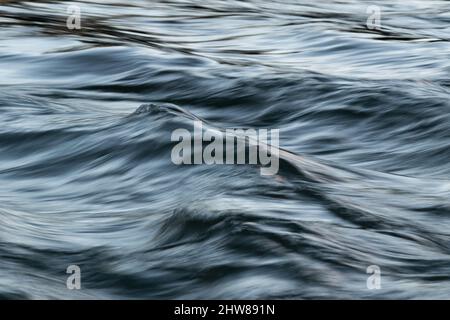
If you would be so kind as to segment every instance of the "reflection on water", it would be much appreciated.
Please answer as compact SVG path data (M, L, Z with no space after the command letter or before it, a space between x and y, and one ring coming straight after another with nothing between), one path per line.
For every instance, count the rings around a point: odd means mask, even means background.
M5 298L386 298L448 298L450 294L450 112L450 44L450 3L445 1L372 2L354 1L227 1L110 1L0 1L0 12L0 256L0 297ZM192 127L191 113L218 130L226 128L280 128L280 171L276 177L262 177L257 166L227 165L174 166L170 158L172 129ZM149 102L169 102L180 107L180 113L145 112L129 117L141 104ZM79 264L82 274L82 290L66 290L66 267ZM367 266L381 267L381 290L367 290ZM381 7L381 29L370 30L366 27L368 5ZM81 7L81 30L67 29L68 5Z

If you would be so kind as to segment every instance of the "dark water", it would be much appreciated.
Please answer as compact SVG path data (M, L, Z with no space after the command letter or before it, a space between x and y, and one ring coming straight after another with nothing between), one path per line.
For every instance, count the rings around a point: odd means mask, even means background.
M174 0L170 1L0 1L0 298L134 298L450 298L450 1L265 1ZM279 128L282 149L278 176L261 176L256 165L214 165L176 166L170 161L172 129L192 126L189 112L218 128ZM174 114L164 109L132 115L141 103L170 102L185 111ZM66 289L66 267L75 264L82 268L82 290ZM82 11L82 30L68 30L66 24L68 4L78 4ZM369 30L366 26L368 5L380 5L382 30ZM366 267L377 264L381 270L381 290L368 290Z

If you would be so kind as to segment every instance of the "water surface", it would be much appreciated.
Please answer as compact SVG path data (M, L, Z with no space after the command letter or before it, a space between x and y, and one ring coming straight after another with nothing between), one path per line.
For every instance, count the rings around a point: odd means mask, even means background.
M42 299L162 299L194 299L269 298L286 299L349 298L450 298L450 44L450 3L446 1L302 1L298 0L204 1L0 1L0 297ZM263 177L254 165L215 165L175 166L171 161L171 131L177 128L192 128L191 113L217 128L279 128L281 146L285 151L277 177ZM185 111L176 114L164 111L132 114L142 103L173 103ZM66 267L79 264L82 274L82 290L66 290ZM368 290L366 268L372 264L381 267L381 290ZM80 6L82 30L69 30L66 26L68 5ZM369 30L366 26L368 5L381 7L381 30Z

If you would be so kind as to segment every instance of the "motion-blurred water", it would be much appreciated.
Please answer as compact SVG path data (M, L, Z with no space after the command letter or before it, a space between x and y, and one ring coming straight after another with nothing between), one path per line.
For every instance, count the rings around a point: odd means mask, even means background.
M119 298L450 298L450 1L324 1L278 0L227 1L223 0L109 1L0 1L0 298L60 298L64 299ZM182 113L155 112L132 114L141 103L170 102L219 128L279 128L282 153L278 176L262 177L256 165L216 165L176 166L171 161L171 133L174 128L191 127L191 120ZM66 289L66 267L78 264L82 274L82 290ZM68 5L80 6L82 30L69 30L66 26ZM366 268L372 264L381 268L381 290L368 290ZM381 30L369 30L366 26L368 5L381 7Z

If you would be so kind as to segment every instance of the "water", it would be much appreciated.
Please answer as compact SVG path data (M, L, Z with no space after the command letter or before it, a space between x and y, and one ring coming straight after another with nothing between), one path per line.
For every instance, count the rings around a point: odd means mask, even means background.
M450 298L450 44L450 3L445 1L272 1L188 1L0 1L0 298L49 299L168 298L172 299L287 298ZM171 161L171 133L175 128L192 128L191 113L215 128L280 128L280 169L277 176L261 176L257 165L174 165ZM69 30L66 26L68 5L80 6L82 30ZM142 103L173 103L183 111L175 113L162 109L132 114ZM369 30L366 26L368 5L381 7L381 30ZM68 265L80 266L82 290L67 290ZM367 266L376 265L381 269L381 290L367 289Z

